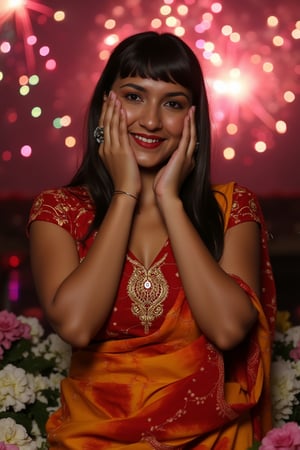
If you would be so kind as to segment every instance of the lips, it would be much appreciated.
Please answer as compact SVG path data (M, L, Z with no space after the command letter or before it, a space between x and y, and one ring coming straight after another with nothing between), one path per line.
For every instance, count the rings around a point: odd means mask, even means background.
M164 139L157 136L141 134L135 134L131 133L131 135L136 143L142 147L152 149L157 148L164 140Z

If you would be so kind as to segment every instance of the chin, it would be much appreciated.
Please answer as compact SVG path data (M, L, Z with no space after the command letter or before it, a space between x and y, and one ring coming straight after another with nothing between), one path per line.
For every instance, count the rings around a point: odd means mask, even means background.
M150 157L145 158L141 158L137 157L137 163L141 170L142 169L152 171L157 171L167 164L170 158L170 156L169 156L162 160L160 159L155 161L154 158L148 158Z

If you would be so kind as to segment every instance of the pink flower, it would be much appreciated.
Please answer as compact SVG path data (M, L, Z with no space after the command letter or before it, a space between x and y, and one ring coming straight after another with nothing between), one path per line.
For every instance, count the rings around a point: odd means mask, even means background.
M0 450L19 450L19 447L15 445L11 444L5 444L4 442L0 442Z
M297 346L291 350L289 354L292 359L296 361L298 361L300 358L300 341L298 341Z
M296 422L288 422L279 428L275 428L269 431L263 439L262 444L259 448L259 450L300 450L300 428Z
M0 312L0 360L3 356L3 349L9 349L14 341L21 339L21 338L30 339L30 327L28 324L24 324L20 321L17 318L14 314L4 310Z

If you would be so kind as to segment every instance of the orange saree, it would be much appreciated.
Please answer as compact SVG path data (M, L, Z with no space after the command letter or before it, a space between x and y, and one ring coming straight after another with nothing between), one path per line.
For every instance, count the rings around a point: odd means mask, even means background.
M101 335L85 349L73 351L69 376L63 380L61 388L61 408L50 416L47 424L48 438L50 449L87 450L95 449L138 450L156 449L235 450L245 450L252 445L254 438L260 439L271 426L271 408L269 392L269 378L272 340L275 312L275 299L274 284L268 254L265 228L259 206L252 193L232 183L215 188L226 195L216 194L225 216L225 228L251 219L261 223L262 293L260 300L243 281L232 275L236 281L248 294L258 312L258 321L247 339L237 348L224 354L211 344L197 327L180 284L175 299L160 320L159 325L148 333L143 333L143 327L135 334L119 335L113 331L113 327L123 316L117 311L128 298L124 293L108 323L109 333ZM161 253L157 261L167 263ZM33 220L39 217L36 208ZM170 292L173 287L169 281Z

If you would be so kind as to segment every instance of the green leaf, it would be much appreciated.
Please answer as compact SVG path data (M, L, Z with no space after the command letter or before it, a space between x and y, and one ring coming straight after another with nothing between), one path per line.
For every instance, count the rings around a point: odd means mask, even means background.
M299 425L300 423L300 393L299 393L294 397L297 399L298 403L297 405L294 405L292 414L291 415L289 419L289 421L298 423Z
M49 388L42 391L41 391L43 396L44 395L47 399L48 400L47 405L49 407L54 408L59 406L59 402L60 392L59 388L55 389L51 389Z
M47 376L51 373L52 373L54 368L55 368L55 360L53 359L48 360L44 358L39 356L39 357L36 356L32 358L27 358L22 364L23 369L27 372L29 372L33 374L39 374Z
M252 446L247 449L248 450L259 450L259 448L261 444L259 441L255 441Z
M42 403L41 401L37 400L36 401L36 402L28 407L28 412L31 418L31 419L36 421L41 432L41 434L44 438L46 437L46 433L45 426L49 416L49 412L47 410L48 404Z
M24 339L23 338L19 340L14 342L13 341L11 348L8 350L4 351L4 355L2 360L1 361L1 367L3 364L3 367L8 364L11 364L18 365L18 367L22 367L22 362L25 362L24 353L30 352L30 351L32 344L30 340Z
M38 448L38 450L48 450L49 448L49 447L45 441L44 443L42 443L41 447Z
M280 341L275 341L273 345L273 356L272 358L274 362L276 360L278 356L280 356L285 360L287 361L291 359L289 355L290 352L293 348L293 343L291 342L287 344Z

